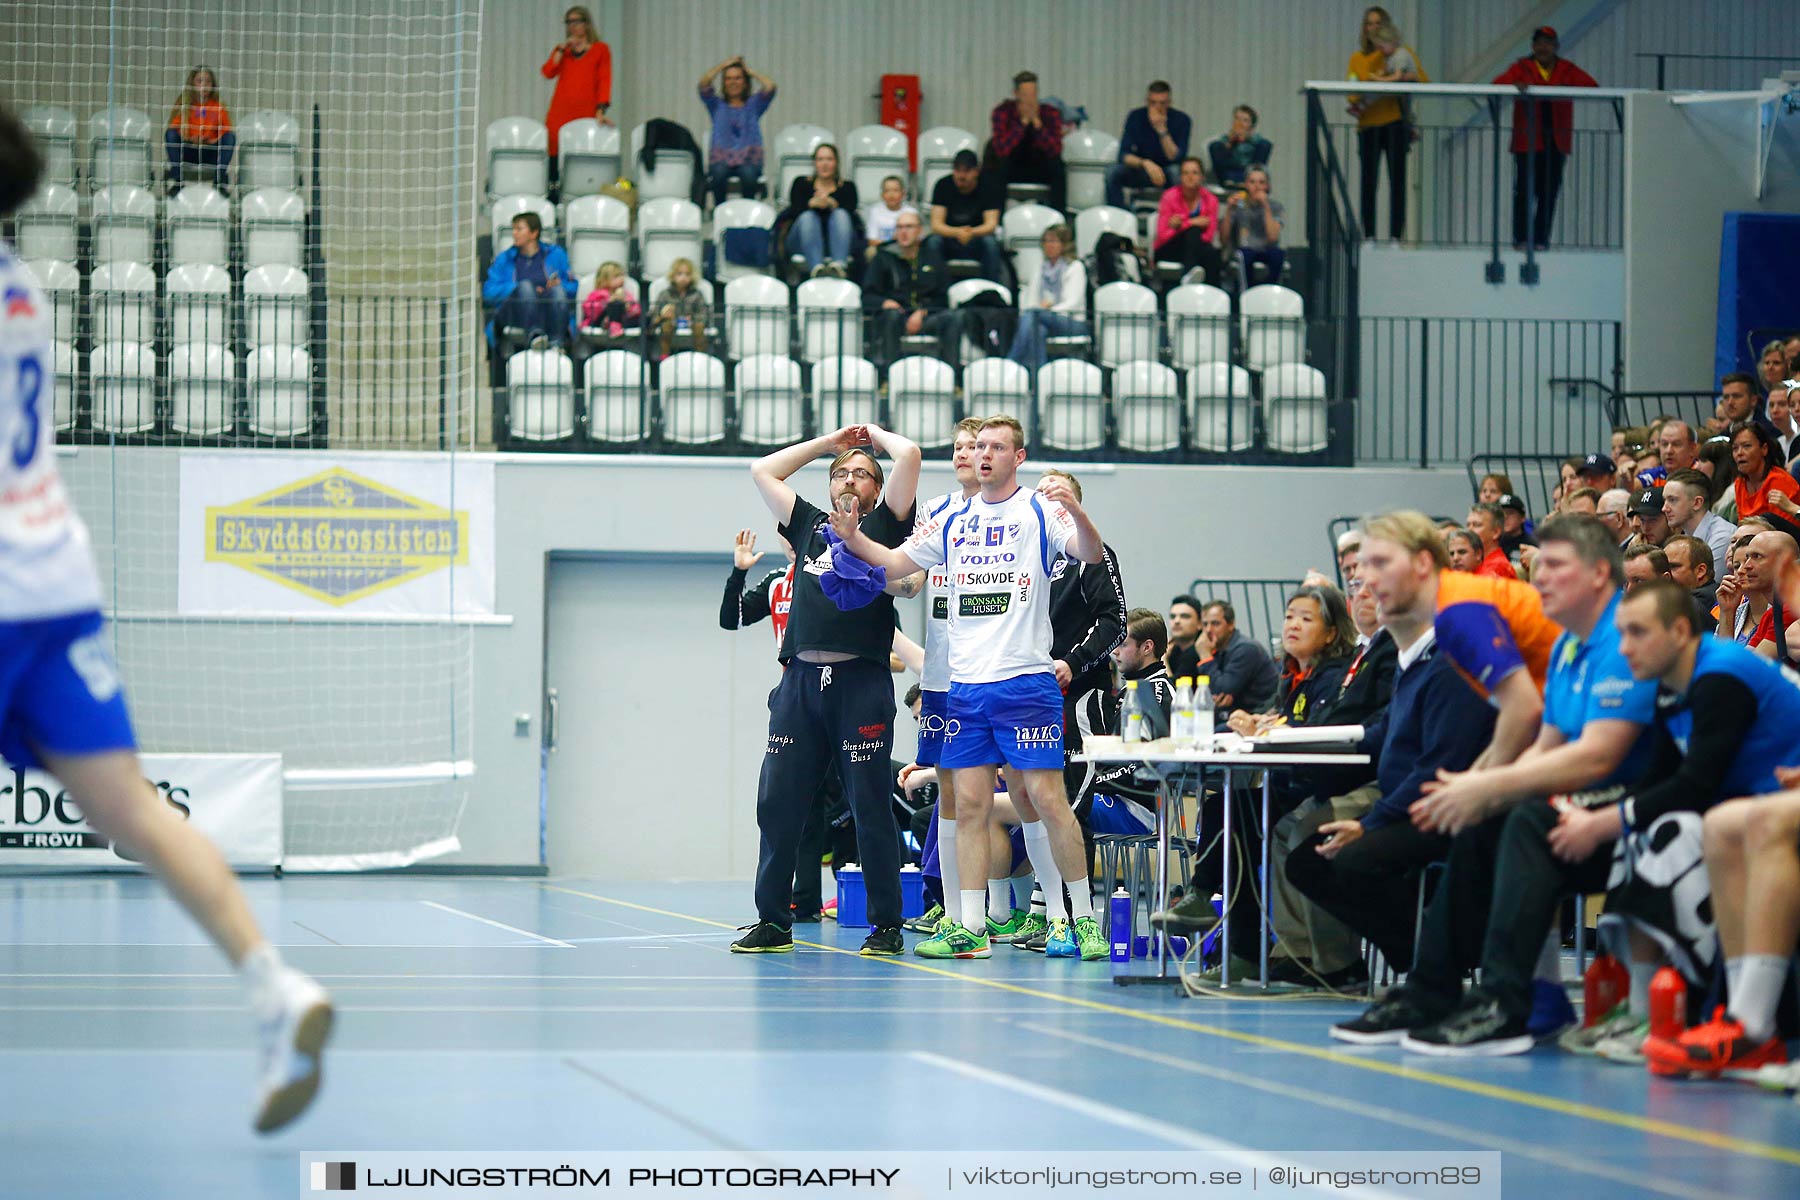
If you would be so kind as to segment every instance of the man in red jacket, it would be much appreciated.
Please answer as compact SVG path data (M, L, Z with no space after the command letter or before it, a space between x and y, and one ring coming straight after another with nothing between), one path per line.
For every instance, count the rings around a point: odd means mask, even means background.
M1493 83L1515 85L1524 96L1514 104L1511 150L1515 161L1515 182L1513 194L1513 241L1516 249L1523 249L1529 234L1538 249L1546 249L1572 137L1573 101L1563 100L1532 100L1527 96L1531 86L1594 87L1598 84L1587 72L1558 56L1559 40L1554 28L1541 25L1532 34L1530 54L1513 62ZM1530 211L1533 196L1536 200L1535 215Z

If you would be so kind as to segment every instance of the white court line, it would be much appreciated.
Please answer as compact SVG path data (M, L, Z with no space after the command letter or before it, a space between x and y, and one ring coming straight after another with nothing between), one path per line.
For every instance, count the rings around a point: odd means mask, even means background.
M1297 1165L1281 1157L1256 1151L1237 1143L1190 1130L1054 1088L925 1051L909 1051L908 1058L1065 1109L1082 1116L1162 1140L1181 1147L1223 1154L1246 1166L1266 1171L1273 1166L1291 1167ZM1399 1197L1399 1193L1369 1187L1351 1187L1333 1191L1334 1195L1368 1197Z
M413 1005L344 1003L339 1000L333 1001L337 1013L478 1014L530 1014L541 1017L564 1013L577 1014L600 1013L692 1014L696 1015L780 1013L818 1017L842 1015L842 1009L804 1005L630 1005L608 1004L578 1005L546 1004L492 1005ZM163 1012L186 1013L244 1011L245 1005L171 1004L0 1004L0 1013L122 1013ZM854 1014L925 1015L936 1013L974 1015L993 1014L992 1008L945 1007L941 1006L885 1007L858 1005Z
M421 900L421 904L496 928L532 939L539 942L561 948L576 948L571 943L539 934L429 900Z

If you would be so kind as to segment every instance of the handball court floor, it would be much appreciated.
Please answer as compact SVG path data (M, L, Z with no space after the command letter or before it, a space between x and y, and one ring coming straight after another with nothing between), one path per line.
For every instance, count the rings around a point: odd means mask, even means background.
M1738 1084L1647 1080L1644 1071L1575 1059L1544 1047L1525 1057L1448 1063L1328 1042L1325 1026L1354 1008L1346 1002L1188 1000L1165 988L1115 988L1108 963L1083 964L999 948L990 961L942 964L856 956L863 930L801 925L794 955L733 957L726 947L751 912L748 883L618 884L585 879L401 876L248 879L256 914L287 956L333 990L340 1016L320 1099L306 1118L269 1140L248 1131L254 1032L235 976L167 897L141 877L0 878L0 1080L0 1194L10 1197L294 1196L301 1153L325 1150L987 1150L1500 1150L1507 1196L1800 1196L1800 1104ZM965 1130L971 1100L985 1117L981 1138Z

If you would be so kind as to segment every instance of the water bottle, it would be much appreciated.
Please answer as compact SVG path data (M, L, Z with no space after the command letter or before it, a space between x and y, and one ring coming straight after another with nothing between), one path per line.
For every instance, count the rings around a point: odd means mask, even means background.
M1215 718L1213 697L1210 688L1210 676L1202 675L1197 677L1192 704L1194 710L1193 727L1195 731L1194 745L1200 749L1211 749L1215 732Z
M1109 908L1109 927L1110 961L1114 963L1128 962L1131 956L1131 938L1133 927L1132 896L1121 886L1111 896Z
M868 927L865 881L861 869L857 864L849 863L841 867L837 873L838 899L837 919L840 926L863 928Z
M902 919L909 919L922 916L925 910L924 879L922 872L918 866L910 864L902 868L900 877L902 898Z
M1685 979L1674 967L1664 965L1653 977L1649 991L1649 1019L1651 1035L1662 1039L1674 1039L1687 1029L1687 988Z
M686 316L677 316L675 326L675 333L677 337L686 337L691 331L691 325L690 318Z
M1629 995L1630 981L1629 971L1612 954L1601 952L1593 959L1583 977L1584 1003L1584 1026L1592 1026L1608 1014Z
M1126 743L1142 743L1150 740L1150 726L1139 692L1139 681L1130 679L1126 684L1126 694L1121 714L1121 724L1122 740Z
M1197 743L1199 732L1196 726L1196 714L1193 681L1192 677L1182 677L1177 681L1171 717L1171 737L1177 747L1190 748Z

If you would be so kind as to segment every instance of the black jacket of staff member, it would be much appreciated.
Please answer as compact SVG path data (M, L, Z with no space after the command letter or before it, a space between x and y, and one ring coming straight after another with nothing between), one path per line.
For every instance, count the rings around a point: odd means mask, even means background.
M1063 556L1052 571L1050 606L1052 630L1052 658L1067 663L1072 677L1065 693L1072 698L1094 689L1110 687L1110 654L1125 637L1126 609L1116 554L1110 546L1102 545L1103 562L1087 565Z

